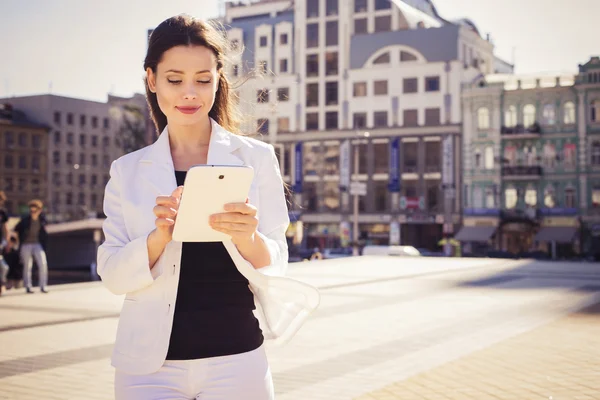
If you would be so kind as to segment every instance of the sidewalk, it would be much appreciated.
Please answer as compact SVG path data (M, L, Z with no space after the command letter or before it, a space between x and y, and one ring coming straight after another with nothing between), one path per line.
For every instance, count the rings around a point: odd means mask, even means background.
M596 304L588 308L538 328L400 382L394 383L379 390L360 396L355 400L407 400L411 399L444 400L450 399L461 400L513 399L517 400L539 399L562 400L572 399L585 400L600 399L600 304Z

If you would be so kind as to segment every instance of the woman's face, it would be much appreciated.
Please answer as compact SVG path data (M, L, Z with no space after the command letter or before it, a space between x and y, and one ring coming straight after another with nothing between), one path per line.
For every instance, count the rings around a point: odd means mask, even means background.
M148 84L151 91L156 93L160 109L165 114L170 125L192 125L200 123L205 120L214 103L216 93L218 86L219 75L217 71L217 61L213 52L205 46L177 46L166 51L157 66L156 75L149 67L147 71Z

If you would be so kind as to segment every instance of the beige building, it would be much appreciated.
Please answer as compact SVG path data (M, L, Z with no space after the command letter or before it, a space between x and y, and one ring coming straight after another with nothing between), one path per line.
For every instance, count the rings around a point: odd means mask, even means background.
M15 110L9 105L0 103L0 187L7 195L6 209L11 216L27 213L27 203L35 197L46 201L48 191L47 178L48 159L47 155L49 127L41 124L35 123L28 119L26 115L19 110Z

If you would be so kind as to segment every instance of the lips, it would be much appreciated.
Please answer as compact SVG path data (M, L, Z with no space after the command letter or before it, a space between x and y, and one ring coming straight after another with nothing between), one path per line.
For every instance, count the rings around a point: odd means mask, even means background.
M193 114L199 110L201 108L199 107L176 107L179 111L185 114Z

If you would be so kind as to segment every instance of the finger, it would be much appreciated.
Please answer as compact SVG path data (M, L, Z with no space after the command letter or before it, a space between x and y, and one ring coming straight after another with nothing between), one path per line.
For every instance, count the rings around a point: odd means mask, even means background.
M178 206L178 202L175 197L169 196L158 196L156 199L156 204L158 205L176 208Z
M211 225L213 229L220 230L224 230L230 232L247 232L249 233L254 232L255 228L254 226L246 224L234 223L221 222L219 223L215 223Z
M181 198L183 191L184 186L179 186L172 192L171 197L175 198L179 201L180 197Z
M239 223L243 224L254 225L254 226L258 225L258 219L254 216L245 214L235 213L225 213L221 214L216 214L211 216L209 223L217 223L221 222L228 223Z
M156 217L161 218L173 218L177 215L177 210L169 207L161 206L158 205L154 207L153 211Z
M155 223L156 227L161 229L168 228L169 228L174 225L175 220L168 218L160 218L155 221Z
M257 208L254 206L250 204L244 203L229 203L224 206L225 211L230 212L235 212L248 215L256 215L257 213Z

